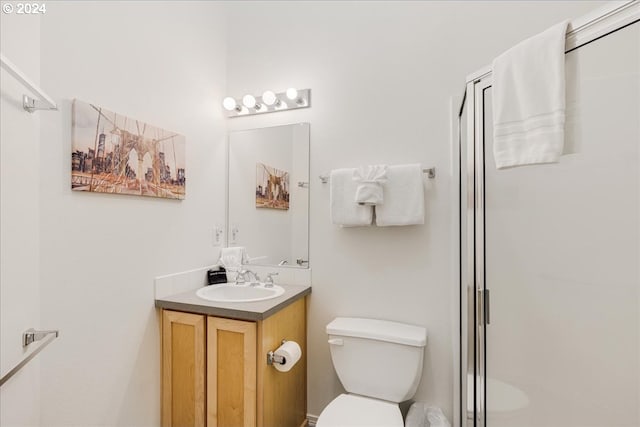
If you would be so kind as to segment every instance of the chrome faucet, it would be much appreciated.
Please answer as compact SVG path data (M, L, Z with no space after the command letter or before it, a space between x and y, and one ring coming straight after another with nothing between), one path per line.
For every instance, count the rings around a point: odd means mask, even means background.
M257 273L254 272L250 270L247 270L247 276L249 276L250 280L252 275L254 279L249 281L250 285L251 286L255 286L260 284L260 279Z
M270 288L274 286L274 281L272 277L273 276L280 274L276 272L271 272L273 273L268 273L265 279L264 283L264 287L266 288Z
M281 261L278 264L278 266L282 266L289 263L288 262L286 259Z
M236 279L236 284L243 284L249 281L250 286L255 286L259 284L260 280L258 275L254 272L248 269L243 269L238 272Z

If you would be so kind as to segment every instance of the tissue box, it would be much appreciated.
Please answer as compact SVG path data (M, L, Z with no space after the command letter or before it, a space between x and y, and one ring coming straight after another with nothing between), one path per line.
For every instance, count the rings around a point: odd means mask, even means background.
M211 269L207 271L207 281L208 285L223 283L227 283L227 277L225 267L219 266Z

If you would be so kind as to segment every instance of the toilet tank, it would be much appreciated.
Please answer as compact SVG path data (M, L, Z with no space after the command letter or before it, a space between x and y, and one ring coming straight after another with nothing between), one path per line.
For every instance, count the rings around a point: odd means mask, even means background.
M422 372L424 350L428 333L425 328L417 326L382 320L340 317L333 320L326 326L333 364L339 378L347 392L398 403L412 398L419 384Z

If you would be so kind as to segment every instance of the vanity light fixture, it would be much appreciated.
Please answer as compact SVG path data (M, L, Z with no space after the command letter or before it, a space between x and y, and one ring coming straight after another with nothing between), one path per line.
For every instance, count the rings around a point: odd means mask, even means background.
M277 105L280 104L280 101L276 95L273 91L268 90L263 93L262 98L263 103L267 106Z
M286 95L288 99L292 100L296 100L297 96L298 96L298 92L296 88L288 88L286 92Z
M250 94L246 94L240 100L232 97L225 97L223 101L223 106L227 113L228 117L236 117L302 108L310 107L310 89L302 89L290 88L283 92L277 93L270 90L265 91L261 96L254 96Z
M235 99L231 97L225 97L223 101L223 107L228 111L234 111L240 112L242 108L241 107L237 105L237 103Z
M259 109L259 104L256 103L256 98L250 94L246 94L242 99L242 101L243 105L250 109L253 108Z

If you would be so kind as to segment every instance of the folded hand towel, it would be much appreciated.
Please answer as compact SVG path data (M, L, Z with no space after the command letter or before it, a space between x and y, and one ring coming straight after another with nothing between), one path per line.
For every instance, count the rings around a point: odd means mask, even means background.
M246 264L248 260L245 247L228 247L221 249L220 258L220 262L226 269L232 271L241 269L242 264Z
M330 210L332 223L344 226L366 226L371 225L373 216L373 207L360 205L355 202L355 197L356 189L358 184L353 180L354 169L340 169L331 171L330 178Z
M369 166L362 166L354 171L353 178L358 184L355 197L355 202L362 205L375 205L382 204L384 200L383 195L383 189L382 185L387 181L386 171L388 167L385 165L373 165Z
M539 163L557 162L562 153L564 142L565 96L565 59L564 52L566 31L569 21L564 21L538 35L524 41L494 59L492 68L494 143L493 150L497 168Z
M424 200L423 177L422 168L420 164L388 166L387 171L387 176L388 180L384 186L384 204L375 206L376 218L376 225L381 226L424 224Z

